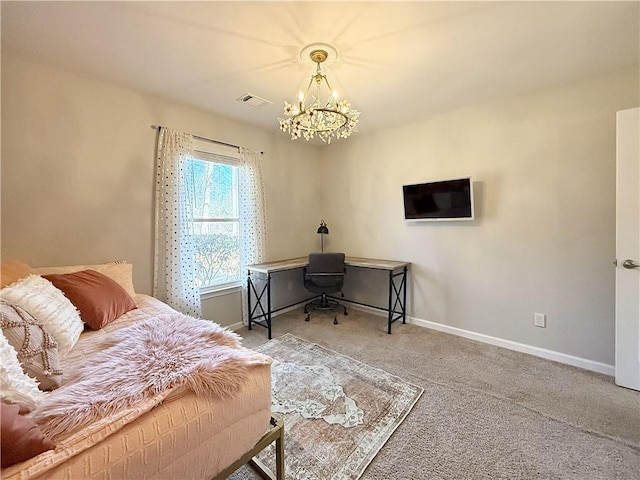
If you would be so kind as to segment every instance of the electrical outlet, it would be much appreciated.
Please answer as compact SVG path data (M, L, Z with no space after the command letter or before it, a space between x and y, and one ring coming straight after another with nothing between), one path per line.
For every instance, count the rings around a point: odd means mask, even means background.
M534 313L534 326L544 328L546 327L546 314Z

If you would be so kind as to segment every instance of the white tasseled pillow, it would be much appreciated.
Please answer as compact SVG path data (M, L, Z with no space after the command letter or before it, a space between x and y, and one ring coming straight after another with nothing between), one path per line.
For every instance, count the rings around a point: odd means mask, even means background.
M61 358L68 353L78 340L84 328L84 325L76 308L51 282L37 275L30 275L0 290L0 297L11 303L21 307L43 324L45 328L54 338L58 344L58 352Z
M45 394L39 390L37 381L26 374L25 374L17 357L17 353L2 333L0 333L0 397L4 400L20 405L21 410L31 411L35 408Z

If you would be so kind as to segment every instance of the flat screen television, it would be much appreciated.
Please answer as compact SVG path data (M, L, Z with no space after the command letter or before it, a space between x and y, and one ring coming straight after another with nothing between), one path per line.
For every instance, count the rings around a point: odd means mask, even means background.
M405 220L420 221L440 221L463 220L474 220L473 186L470 177L460 178L403 186L403 195Z

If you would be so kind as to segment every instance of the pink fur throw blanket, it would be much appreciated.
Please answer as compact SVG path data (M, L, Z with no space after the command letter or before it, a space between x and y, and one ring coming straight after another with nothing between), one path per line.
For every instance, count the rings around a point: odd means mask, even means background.
M192 390L198 395L208 395L219 398L227 398L234 395L247 379L248 368L252 365L270 363L270 358L241 346L238 335L210 321L197 319L176 312L156 316L115 331L100 345L101 351L88 358L86 364L76 370L62 387L48 395L33 412L32 416L46 434L53 438L62 435L66 436L98 419L103 418L174 387L185 387Z

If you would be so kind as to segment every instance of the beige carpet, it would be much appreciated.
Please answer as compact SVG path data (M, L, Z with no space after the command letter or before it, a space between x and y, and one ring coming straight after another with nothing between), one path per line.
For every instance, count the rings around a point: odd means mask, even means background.
M330 316L316 315L307 323L301 310L274 318L274 337L290 333L388 372L424 389L424 393L409 414L366 469L360 479L385 480L420 479L560 479L600 480L640 478L640 393L615 386L612 378L576 368L411 325L394 324L392 335L387 335L385 318L351 309L348 317L340 316L340 325L333 325ZM267 342L265 329L256 326L253 331L241 330L245 345L251 349ZM235 480L260 478L249 468L245 466L230 478Z

